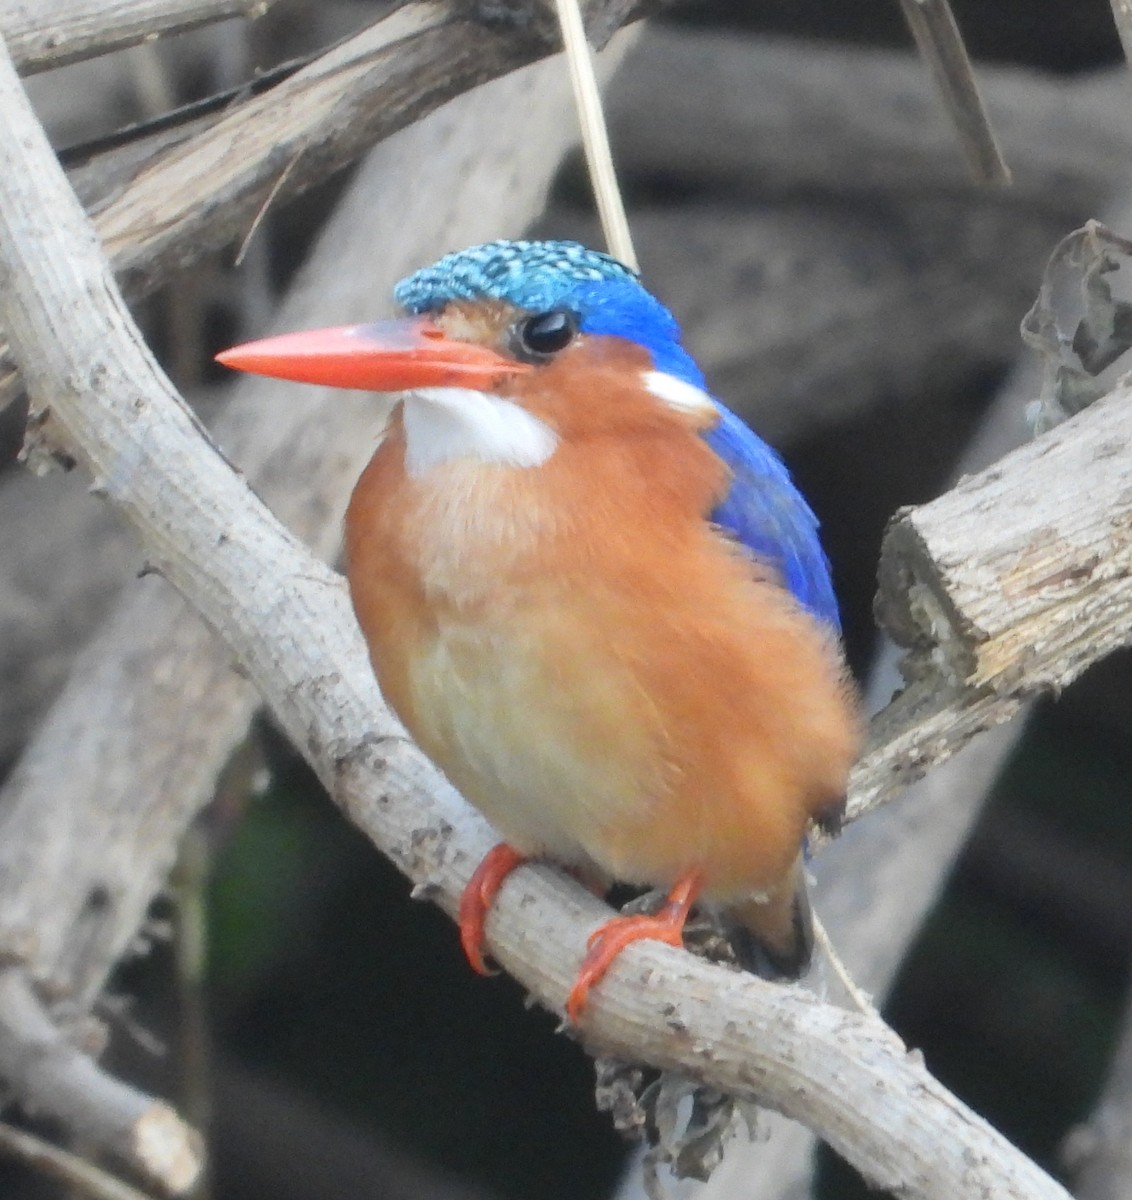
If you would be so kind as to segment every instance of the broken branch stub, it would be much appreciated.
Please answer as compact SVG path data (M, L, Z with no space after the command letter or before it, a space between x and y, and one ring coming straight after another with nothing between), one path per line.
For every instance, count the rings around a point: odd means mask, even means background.
M1026 445L930 504L899 512L888 529L881 554L878 617L896 640L910 650L909 676L943 675L946 681L1004 696L1062 689L1092 663L1132 641L1132 387L1124 386L1073 419Z

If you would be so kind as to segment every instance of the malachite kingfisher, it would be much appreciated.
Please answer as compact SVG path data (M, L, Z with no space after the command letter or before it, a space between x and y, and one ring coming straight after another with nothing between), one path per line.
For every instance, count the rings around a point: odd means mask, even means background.
M472 965L482 972L485 916L507 873L530 857L560 863L587 882L645 884L668 890L667 901L654 916L615 916L595 932L566 1007L573 1021L622 948L641 937L681 945L684 922L695 902L714 908L738 935L741 961L758 957L791 978L807 967L813 939L800 853L810 824L837 825L859 739L859 718L840 650L838 614L815 517L774 452L708 391L671 315L619 261L569 241L496 241L448 255L397 284L394 295L408 319L278 336L227 350L218 360L235 369L325 385L404 394L349 503L345 533L349 588L382 693L423 750L505 839L476 870L460 906L461 941Z

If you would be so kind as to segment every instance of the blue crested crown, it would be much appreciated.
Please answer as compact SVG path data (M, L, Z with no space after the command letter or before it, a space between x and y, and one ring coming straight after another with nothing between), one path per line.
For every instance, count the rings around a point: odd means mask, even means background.
M636 281L636 274L616 259L572 241L510 241L502 240L471 247L448 255L402 280L394 289L394 297L407 311L417 314L435 311L453 300L497 299L530 311L542 311L561 306L579 286L605 281Z
M642 286L636 273L616 259L572 241L513 241L499 240L455 252L403 279L394 289L395 300L412 314L434 312L453 300L496 299L533 313L564 307L576 312L583 332L623 337L649 349L656 367L698 386L704 385L700 370L679 344L679 327L670 312Z

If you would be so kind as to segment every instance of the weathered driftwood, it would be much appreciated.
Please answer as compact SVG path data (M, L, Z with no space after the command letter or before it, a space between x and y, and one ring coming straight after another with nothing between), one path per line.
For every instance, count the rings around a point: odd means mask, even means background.
M1012 718L1029 698L1065 687L1091 665L1132 640L1132 410L1129 387L1121 386L1109 397L927 505L896 514L882 548L877 614L897 642L910 650L902 667L910 684L873 723L866 754L856 768L849 807L851 816L897 795L904 784L984 730Z
M267 11L276 0L34 0L1 0L0 5L0 36L4 37L17 68L24 73L40 71L232 17L255 18Z
M54 430L143 535L152 563L186 593L219 631L345 810L450 912L491 833L451 792L385 714L364 658L341 582L283 531L213 450L140 344L94 239L25 107L10 69L0 81L0 242L0 303L33 395L52 396ZM949 1197L975 1191L988 1196L1065 1197L1064 1191L944 1090L878 1020L836 1009L802 992L705 964L667 946L632 947L593 1000L583 1034L593 1048L686 1072L731 1092L753 1096L812 1125L873 1182L911 1196ZM492 952L545 1004L559 1011L583 952L585 935L609 911L584 890L545 867L527 867L510 877L488 922Z

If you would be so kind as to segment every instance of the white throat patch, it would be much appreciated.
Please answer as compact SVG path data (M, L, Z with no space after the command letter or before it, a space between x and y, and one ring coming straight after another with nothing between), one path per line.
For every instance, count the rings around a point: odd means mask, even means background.
M420 477L432 467L459 459L472 458L482 462L520 467L533 467L545 462L555 450L558 440L556 433L543 422L509 400L474 390L461 388L427 388L408 393L404 401L404 425L406 440L406 469L411 477Z
M651 370L642 373L642 382L648 391L677 411L705 415L717 414L718 410L706 392L700 388L665 372L657 370Z

